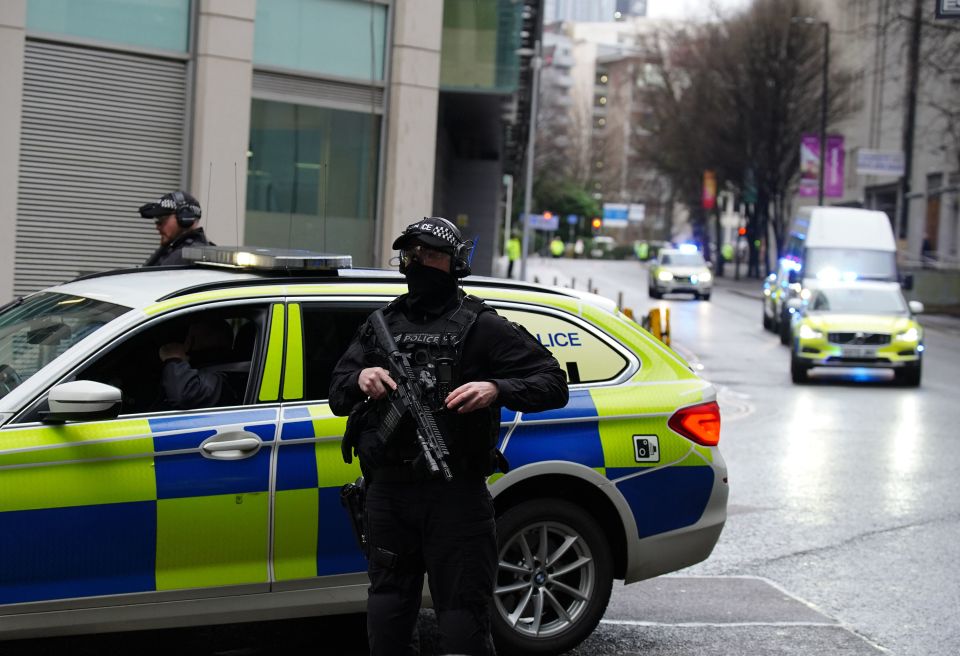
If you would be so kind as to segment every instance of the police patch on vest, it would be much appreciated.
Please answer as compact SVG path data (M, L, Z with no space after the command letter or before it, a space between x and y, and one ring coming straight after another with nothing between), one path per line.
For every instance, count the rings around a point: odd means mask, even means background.
M446 333L405 333L395 337L398 345L411 344L421 344L432 345L451 344L456 342L456 334Z

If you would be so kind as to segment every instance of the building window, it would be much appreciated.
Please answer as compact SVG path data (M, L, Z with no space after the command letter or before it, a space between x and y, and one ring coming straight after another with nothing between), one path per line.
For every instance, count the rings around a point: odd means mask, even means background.
M190 0L85 0L81 3L74 0L27 0L26 26L29 31L66 35L131 46L181 52L187 52L189 39Z
M384 56L386 36L387 6L376 2L352 0L271 0L257 2L254 42L254 64L297 70L340 77L379 81L384 79Z
M444 0L442 41L440 63L440 90L511 93L518 87L520 61L516 51L521 46L520 33L524 3L513 0Z
M380 115L254 99L252 104L247 189L247 207L245 243L260 246L295 248L350 254L356 265L373 265L374 215L376 204Z

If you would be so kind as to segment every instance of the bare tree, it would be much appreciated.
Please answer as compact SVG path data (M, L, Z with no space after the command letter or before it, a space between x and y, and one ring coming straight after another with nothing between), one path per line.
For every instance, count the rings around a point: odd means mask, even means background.
M807 0L755 0L749 8L720 22L674 30L651 38L647 46L657 50L659 93L651 94L653 116L643 150L650 162L672 179L683 200L690 206L694 227L705 238L707 217L699 207L703 170L715 170L719 185L742 191L748 177L755 180L757 196L748 231L751 237L765 238L769 222L777 242L766 250L780 252L787 226L787 201L799 178L799 146L802 134L818 130L820 113L823 46L821 30L790 22L791 16L817 17L816 8ZM853 108L847 96L849 73L833 69L830 87L828 122L836 121ZM751 240L751 262L757 274L757 257Z

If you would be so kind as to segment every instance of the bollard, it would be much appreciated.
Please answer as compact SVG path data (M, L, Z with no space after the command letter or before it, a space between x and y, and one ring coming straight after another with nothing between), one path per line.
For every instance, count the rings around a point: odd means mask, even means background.
M592 278L588 278L587 285L587 291L590 292L593 288L592 282Z
M558 277L556 276L554 276L553 282L553 286L558 286Z
M539 281L538 276L534 276L533 279L533 283L535 284L539 284Z
M632 320L634 319L634 314L632 309L630 308L622 308L623 315Z
M650 332L653 336L669 346L670 344L670 311L669 307L655 307L650 310L648 315L644 319L641 325Z
M571 278L570 288L573 289L575 288L576 279L575 278Z
M617 302L617 308L622 310L623 306L623 293L621 290L619 293L618 291Z

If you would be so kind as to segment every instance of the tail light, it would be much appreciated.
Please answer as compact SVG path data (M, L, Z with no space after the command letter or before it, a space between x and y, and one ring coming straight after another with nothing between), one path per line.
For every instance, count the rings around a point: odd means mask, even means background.
M708 446L716 446L720 438L721 419L719 405L714 401L700 404L679 409L671 416L668 422L669 428L701 445Z

